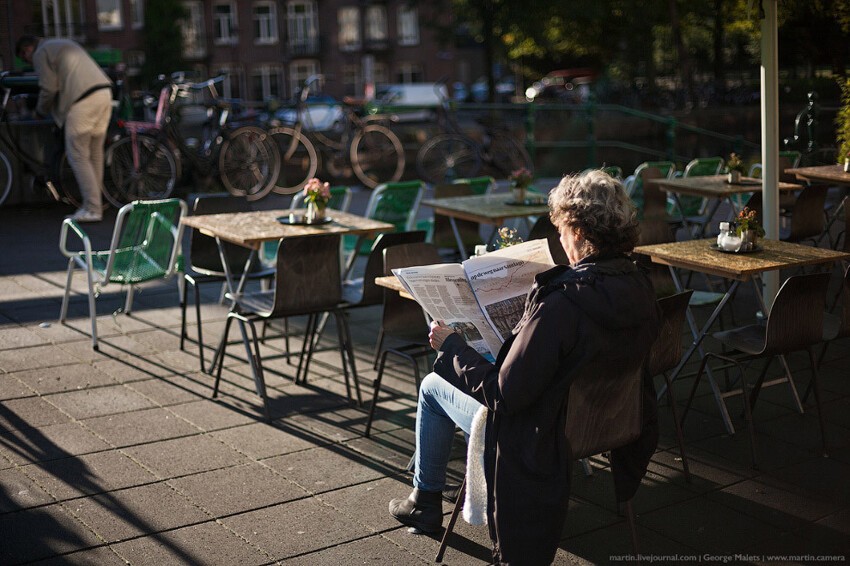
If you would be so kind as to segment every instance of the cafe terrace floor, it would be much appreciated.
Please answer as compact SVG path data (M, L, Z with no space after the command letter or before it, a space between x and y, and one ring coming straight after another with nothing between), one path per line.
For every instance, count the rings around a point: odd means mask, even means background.
M265 424L241 344L228 349L220 398L211 400L212 377L199 372L196 345L178 350L180 314L175 282L148 284L137 294L133 316L122 315L123 294L108 286L98 300L101 351L92 351L84 294L74 294L68 325L57 324L66 264L58 249L60 219L70 211L58 205L0 207L0 564L204 564L407 565L432 563L439 541L431 536L410 534L387 514L387 501L408 494L411 479L405 468L413 449L415 394L406 366L394 365L385 384L371 440L363 437L366 412L346 401L338 351L330 338L314 359L306 385L293 385L294 367L279 359L265 361L273 424ZM730 412L739 434L726 435L711 393L702 385L684 432L694 482L684 482L667 405L660 406L662 440L635 500L641 555L658 563L694 562L791 564L846 560L850 552L850 339L829 346L821 371L830 458L822 457L815 407L810 399L802 416L793 411L787 388L773 386L762 393L755 412L762 469L753 471L739 398L730 400ZM606 564L633 560L627 526L617 512L607 461L598 456L591 477L575 466L572 500L556 564ZM357 363L365 398L371 398L371 357L380 321L379 307L351 312ZM449 564L488 564L490 545L485 527L472 527L460 520L444 561ZM219 305L216 285L203 289L206 343L215 343L227 309ZM734 303L735 322L742 324L754 315L753 291L743 286ZM811 378L803 354L789 357L801 394ZM464 468L464 442L458 434L449 482L459 484ZM101 224L89 225L96 245L106 245L115 210ZM681 406L693 378L684 378L674 389ZM281 354L282 340L269 340L263 355ZM368 193L357 193L352 212L363 212ZM287 196L261 202L267 208L287 206ZM84 290L84 275L76 276L74 289ZM837 289L837 269L830 289Z

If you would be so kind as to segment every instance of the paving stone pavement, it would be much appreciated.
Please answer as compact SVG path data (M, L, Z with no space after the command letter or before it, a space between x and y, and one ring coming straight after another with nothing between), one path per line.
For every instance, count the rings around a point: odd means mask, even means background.
M91 350L83 276L76 276L69 323L57 324L66 264L58 249L59 224L67 210L57 205L27 205L0 209L0 564L388 564L432 563L439 541L435 537L411 535L387 514L387 502L408 492L411 479L405 469L412 451L416 393L404 365L392 366L384 385L371 438L362 437L367 413L347 400L335 341L325 337L305 385L293 385L294 366L284 360L282 339L269 339L263 347L273 422L265 424L241 345L234 342L225 363L220 396L211 399L213 377L199 371L196 342L178 349L180 317L175 281L143 285L132 315L122 314L123 294L108 286L97 300L101 351ZM821 369L830 458L822 457L815 409L810 399L802 416L793 411L785 388L771 388L762 393L755 413L762 466L752 470L740 406L730 401L731 413L742 434L726 435L708 389L701 386L685 431L693 482L684 481L667 406L661 405L661 443L635 501L641 555L660 563L706 562L808 564L829 556L846 561L850 545L850 339L829 346ZM575 466L571 506L556 564L606 564L633 560L629 533L616 507L606 459L596 457L591 477ZM380 319L379 308L352 311L357 366L365 399L371 398L372 354ZM491 547L486 529L459 522L444 561L448 564L487 564ZM203 309L208 361L227 309L218 303L219 289L205 287ZM115 210L101 224L87 225L98 247L106 245ZM734 301L738 323L753 314L753 296L743 292ZM796 381L803 390L811 377L804 358L789 357ZM449 481L462 479L464 446L458 435ZM295 319L292 348L299 348L304 321ZM369 193L360 190L351 210L362 211ZM269 208L287 205L285 197L274 197L258 205ZM674 389L681 403L692 381L686 379ZM189 337L197 335L190 314Z

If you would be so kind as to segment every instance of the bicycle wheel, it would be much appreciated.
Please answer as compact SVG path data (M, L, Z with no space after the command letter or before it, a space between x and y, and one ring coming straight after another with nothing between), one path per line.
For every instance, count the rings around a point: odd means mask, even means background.
M219 175L226 189L235 196L243 196L250 201L258 200L266 196L274 187L280 168L280 158L276 147L271 141L267 132L255 126L241 126L232 131L222 145L219 155Z
M511 172L524 167L533 173L534 169L532 160L525 148L518 140L509 134L496 132L492 134L489 145L488 152L489 158L488 162L498 176L503 177L508 176Z
M481 160L477 145L472 141L462 136L449 134L443 134L435 137L424 144L417 154L417 170L421 179L433 184L449 182L458 178L470 178L478 176L481 166Z
M139 134L136 138L138 153L138 169L134 166L132 138L126 137L118 140L107 148L105 158L104 195L107 201L117 208L136 200L161 199L167 198L172 194L177 182L178 170L176 158L168 147L153 137Z
M399 139L390 129L374 124L369 124L362 128L354 137L350 149L350 161L355 174L362 183L372 189L381 183L398 181L404 172L405 162L404 150Z
M52 169L52 181L58 184L54 189L62 192L59 198L62 202L70 204L77 208L82 206L83 200L79 185L72 169L66 153L62 152L58 157L55 169ZM104 199L100 208L105 211L108 208L110 203Z
M293 128L285 127L272 128L268 133L280 156L280 169L273 188L274 192L285 195L297 192L302 188L310 178L315 177L318 167L318 157L314 146L311 141Z
M8 197L11 191L13 174L11 164L8 158L4 153L0 152L0 207Z

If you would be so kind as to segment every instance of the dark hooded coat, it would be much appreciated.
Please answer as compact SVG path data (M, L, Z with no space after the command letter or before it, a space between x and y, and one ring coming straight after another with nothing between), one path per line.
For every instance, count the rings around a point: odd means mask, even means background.
M586 258L573 267L557 266L538 275L527 297L523 317L499 352L495 364L488 361L455 334L443 342L433 371L489 408L485 440L485 472L488 488L488 520L496 564L551 564L561 538L570 490L572 459L565 435L567 398L570 385L577 376L611 371L623 363L642 363L659 331L659 316L654 291L646 275L625 255ZM618 500L630 500L645 473L648 462L657 444L657 422L655 418L655 396L647 379L644 406L644 433L638 441L612 455Z

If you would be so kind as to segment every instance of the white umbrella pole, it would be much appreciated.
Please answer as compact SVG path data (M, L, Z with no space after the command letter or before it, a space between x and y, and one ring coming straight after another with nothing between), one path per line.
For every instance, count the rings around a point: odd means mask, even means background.
M763 175L763 222L767 239L779 239L779 213L778 180L779 176L778 165L779 161L778 104L778 53L777 0L762 0L764 16L761 22L761 131ZM765 273L763 278L764 286L763 292L766 305L768 309L779 290L779 273L774 271Z

